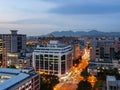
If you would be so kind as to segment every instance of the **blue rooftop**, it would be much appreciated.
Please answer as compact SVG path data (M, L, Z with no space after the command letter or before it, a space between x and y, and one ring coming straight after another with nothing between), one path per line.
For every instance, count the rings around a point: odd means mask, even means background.
M27 78L29 78L30 75L26 73L22 72L20 71L22 70L16 69L4 68L0 68L0 73L4 73L2 74L6 73L5 74L7 73L9 75L15 75L15 76L8 79L1 83L0 84L0 90L5 90L13 86L23 80Z
M22 71L18 69L5 68L0 68L0 72L3 73L9 73L14 74L18 74Z
M24 73L21 73L16 76L12 78L7 80L4 82L0 84L0 90L4 90L11 87L12 86L21 81L28 77L29 77L29 75Z

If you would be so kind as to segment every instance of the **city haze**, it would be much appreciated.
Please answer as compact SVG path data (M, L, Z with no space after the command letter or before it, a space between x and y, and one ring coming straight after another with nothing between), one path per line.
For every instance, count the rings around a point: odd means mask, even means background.
M25 33L28 35L41 35L50 33L54 31L66 31L70 30L75 31L89 31L93 29L100 31L105 31L107 32L112 31L116 32L120 31L120 24L119 26L120 20L119 21L120 13L120 1L118 0L103 0L105 1L97 0L82 0L78 1L70 0L45 0L1 0L0 5L0 10L1 14L0 15L0 32L3 33L9 33L9 30L14 29L20 30L19 31L19 33Z

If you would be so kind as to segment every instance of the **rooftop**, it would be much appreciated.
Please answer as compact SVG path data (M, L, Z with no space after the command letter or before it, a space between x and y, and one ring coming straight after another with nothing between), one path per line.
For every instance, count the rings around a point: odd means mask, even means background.
M116 80L115 76L107 76L107 80L110 81L116 81Z
M29 70L24 70L26 69L22 70L16 69L4 68L0 68L0 90L4 90L9 88L15 85L21 81L26 79L30 77L31 73L30 74Z
M24 79L29 77L29 75L24 73L21 73L17 75L12 78L9 79L0 84L0 89L3 90L4 90L10 87L23 80L24 80Z

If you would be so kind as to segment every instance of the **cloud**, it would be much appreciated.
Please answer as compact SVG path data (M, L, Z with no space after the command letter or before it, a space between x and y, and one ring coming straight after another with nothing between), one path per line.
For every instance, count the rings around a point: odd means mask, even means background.
M50 13L63 14L71 15L78 14L107 14L120 13L120 1L116 0L110 0L112 1L106 0L104 1L100 0L102 1L98 0L98 1L93 0L89 1L91 0L85 1L86 0L76 1L70 0L70 2L66 1L63 3L62 4L59 0L57 1L54 0L57 5L58 3L58 7L54 8L53 8L50 10L49 11Z
M44 17L42 16L44 12L46 14L48 10L56 7L56 4L50 2L46 2L39 0L1 0L0 3L0 14L1 12L0 16L0 20L1 22L1 18L12 20L23 19L37 17Z
M1 0L0 7L1 7L0 10L1 13L0 18L0 31L2 30L17 29L24 33L32 34L37 35L38 33L41 34L46 33L57 30L61 31L62 30L71 30L75 31L80 30L90 30L95 28L95 29L108 31L116 30L114 31L120 30L120 24L119 26L120 20L119 21L120 13L120 0L2 0L4 1Z
M39 19L35 19L29 18L31 19L25 19L12 21L2 22L0 22L0 24L46 24L46 21Z

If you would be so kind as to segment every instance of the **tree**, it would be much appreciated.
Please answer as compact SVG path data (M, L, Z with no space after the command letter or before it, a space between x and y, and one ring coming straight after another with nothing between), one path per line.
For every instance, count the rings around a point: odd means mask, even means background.
M85 81L83 80L81 81L80 81L76 90L91 90L92 88L91 84L86 80Z
M79 66L77 65L81 62L80 61L79 59L75 59L74 61L73 59L73 65L75 66Z
M106 76L109 75L115 76L117 79L120 79L120 75L117 68L113 68L105 69L100 68L100 70L99 68L100 72L98 72L97 76L99 80L106 80Z
M99 89L97 90L102 90L103 85L104 81L100 80L99 80L94 84L94 88L93 86L94 90Z
M59 83L59 78L57 76L53 75L41 74L40 77L40 90L53 90L53 87L57 84Z
M87 80L87 78L89 75L88 71L87 73L87 68L86 68L81 72L81 76L83 76L85 80L86 78Z

